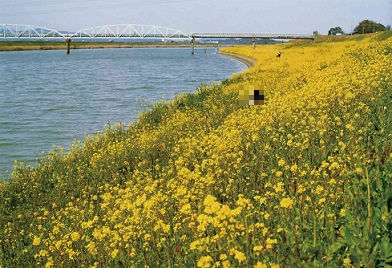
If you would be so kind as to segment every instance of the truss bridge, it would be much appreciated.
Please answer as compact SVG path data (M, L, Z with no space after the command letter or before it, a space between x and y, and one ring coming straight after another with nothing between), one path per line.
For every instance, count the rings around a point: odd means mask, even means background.
M45 27L29 25L11 24L0 24L0 40L9 39L14 39L27 40L31 39L60 40L65 40L67 45L67 53L69 55L71 39L106 39L110 40L115 39L143 39L182 40L189 40L192 45L192 54L194 54L194 47L196 38L221 39L226 38L251 38L253 41L253 46L256 46L257 39L314 39L314 35L298 34L279 34L257 33L199 33L187 34L180 30L167 27L152 25L130 24L121 24L97 26L79 30L75 32L61 31Z

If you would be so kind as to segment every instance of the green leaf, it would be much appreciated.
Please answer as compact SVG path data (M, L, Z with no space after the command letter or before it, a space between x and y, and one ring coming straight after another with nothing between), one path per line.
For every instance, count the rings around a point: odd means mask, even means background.
M390 243L389 238L390 237L384 236L381 241L380 248L381 252L381 256L382 254L384 261L385 259L387 263L389 259L391 262L392 260L392 243Z
M390 188L388 192L387 198L390 199L392 199L392 188Z
M350 222L354 222L354 219L351 213L347 208L345 214L347 215L345 216L348 222L349 221Z
M338 241L337 242L333 244L331 248L333 254L334 253L335 253L341 249L344 245L342 242Z
M359 233L357 229L352 227L348 227L344 228L344 237L346 241L349 246L356 246L360 245L361 241L359 238L354 235L355 234Z

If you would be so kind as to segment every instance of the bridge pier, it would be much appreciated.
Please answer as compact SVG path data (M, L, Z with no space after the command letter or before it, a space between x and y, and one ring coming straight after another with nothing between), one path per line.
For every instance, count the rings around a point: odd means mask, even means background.
M191 39L192 46L191 44L192 50L191 54L194 55L195 53L195 38L196 37L192 36L192 41Z
M70 46L71 40L72 39L68 38L64 41L66 42L66 48L67 46L66 51L66 52L69 56L70 52Z

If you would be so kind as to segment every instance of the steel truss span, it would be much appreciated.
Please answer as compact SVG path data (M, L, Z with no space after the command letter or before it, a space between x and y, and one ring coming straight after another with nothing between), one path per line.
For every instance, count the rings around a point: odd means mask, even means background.
M10 24L0 24L0 39L9 38L9 39L14 38L27 39L32 38L53 39L57 38L61 39L70 40L73 38L87 38L116 39L140 39L144 38L153 39L190 39L193 43L196 38L250 38L255 39L259 38L274 39L314 39L313 35L289 34L241 33L195 33L190 35L176 29L153 25L129 24L105 25L92 27L80 30L76 32L60 32L60 31L44 27L30 25Z
M92 27L80 30L74 33L66 32L60 32L60 31L39 26L14 24L0 24L0 38L60 38L64 39L77 38L114 38L135 39L139 38L164 39L191 39L190 35L176 29L166 27L151 25L129 24L107 25Z
M0 38L67 38L66 35L56 30L44 27L30 25L10 24L0 24Z
M72 38L150 38L173 39L190 39L191 37L187 34L181 31L176 29L158 26L152 25L128 24L119 24L117 25L109 25L99 26L83 29L78 31L70 36Z

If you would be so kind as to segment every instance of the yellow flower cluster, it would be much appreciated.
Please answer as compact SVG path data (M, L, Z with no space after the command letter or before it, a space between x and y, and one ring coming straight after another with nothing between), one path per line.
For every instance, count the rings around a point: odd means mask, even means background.
M0 248L8 248L0 256L11 256L14 262L29 261L32 266L63 267L291 267L342 266L346 256L333 244L346 233L343 228L351 220L350 208L366 206L355 198L366 195L361 184L371 168L382 164L391 166L390 152L384 144L375 149L368 144L380 136L386 142L391 133L380 120L374 121L372 116L388 112L391 107L384 108L383 98L392 92L392 38L380 39L377 35L358 40L354 39L338 42L294 42L266 46L229 48L226 52L248 56L258 60L258 65L218 85L201 86L195 94L180 96L171 103L159 103L152 111L141 115L138 124L110 129L81 143L76 143L68 154L55 151L48 155L37 169L21 168L14 172L14 181L2 188L0 211L6 216L0 234ZM267 97L265 105L243 106L238 103L238 89L245 84L261 85ZM17 200L35 207L28 210L15 209ZM280 58L275 57L277 51L283 52Z

